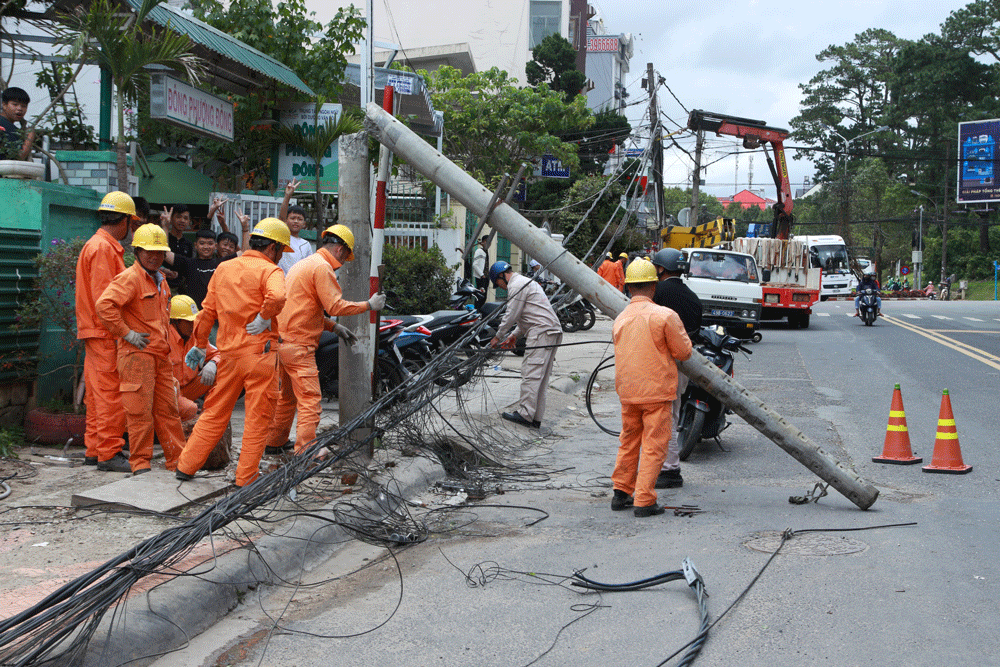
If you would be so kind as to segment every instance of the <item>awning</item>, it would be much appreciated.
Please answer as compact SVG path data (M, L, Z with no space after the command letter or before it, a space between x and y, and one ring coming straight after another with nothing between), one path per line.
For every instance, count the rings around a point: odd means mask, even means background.
M184 203L188 205L207 206L210 202L210 194L215 191L213 179L188 166L185 162L161 153L149 157L146 162L153 177L140 175L139 184L139 194L153 204L168 205Z
M314 97L315 93L287 66L184 12L166 3L161 3L148 13L148 19L175 32L188 36L193 42L192 51L206 62L208 66L203 82L241 95L264 88L275 88L275 82ZM138 11L142 4L141 0L126 0L133 10Z

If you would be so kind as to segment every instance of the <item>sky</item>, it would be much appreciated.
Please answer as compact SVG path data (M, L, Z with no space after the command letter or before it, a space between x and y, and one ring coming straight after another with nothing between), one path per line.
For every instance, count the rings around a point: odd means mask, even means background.
M867 28L883 28L902 38L917 39L929 33L936 33L951 12L969 4L962 0L842 0L835 2L776 0L723 0L713 3L665 3L659 0L589 0L603 14L609 32L631 32L636 42L629 78L630 101L646 98L639 84L650 61L680 104L665 89L657 96L661 110L680 125L686 124L687 110L698 109L766 121L768 125L790 129L789 121L799 113L802 96L799 86L827 67L815 58L826 46L847 44ZM719 160L704 172L705 190L714 195L729 195L749 186L749 160L746 154ZM692 160L674 147L665 151L665 184L689 186ZM702 164L710 163L742 146L736 138L709 136ZM775 198L773 182L762 154L753 158L753 190L763 189L763 196ZM814 174L809 160L793 161L794 151L786 150L793 191ZM694 136L688 133L677 142L693 152ZM638 118L642 105L630 108L630 120ZM666 131L676 130L678 126L664 119Z

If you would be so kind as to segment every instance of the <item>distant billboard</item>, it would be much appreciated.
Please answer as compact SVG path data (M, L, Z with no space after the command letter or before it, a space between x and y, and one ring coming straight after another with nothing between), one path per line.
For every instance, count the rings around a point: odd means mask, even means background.
M1000 118L959 123L958 137L960 161L957 179L957 203L980 203L1000 201L1000 184L997 179L1000 175L1000 153L997 146L1000 141Z

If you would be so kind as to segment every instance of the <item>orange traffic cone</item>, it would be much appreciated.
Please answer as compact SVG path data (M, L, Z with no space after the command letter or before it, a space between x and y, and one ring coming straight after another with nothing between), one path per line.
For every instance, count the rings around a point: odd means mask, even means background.
M962 459L958 437L950 401L949 391L945 389L943 393L932 460L931 464L922 468L924 472L936 473L963 474L972 471L972 465L965 465Z
M913 456L911 448L901 394L900 385L896 384L894 388L882 456L872 458L873 462L903 465L922 463L922 458Z

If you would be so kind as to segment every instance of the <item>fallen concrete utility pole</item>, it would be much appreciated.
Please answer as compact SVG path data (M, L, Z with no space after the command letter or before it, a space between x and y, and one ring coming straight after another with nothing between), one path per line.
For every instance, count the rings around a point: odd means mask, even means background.
M878 497L878 490L831 457L805 435L700 354L694 353L690 359L680 363L679 367L691 380L712 393L737 414L850 500L861 509L868 509ZM625 296L509 206L502 204L493 210L489 221L492 226L609 316L616 317L629 302ZM492 197L492 193L421 138L372 102L367 108L366 126L371 135L460 202L477 216L486 215Z

